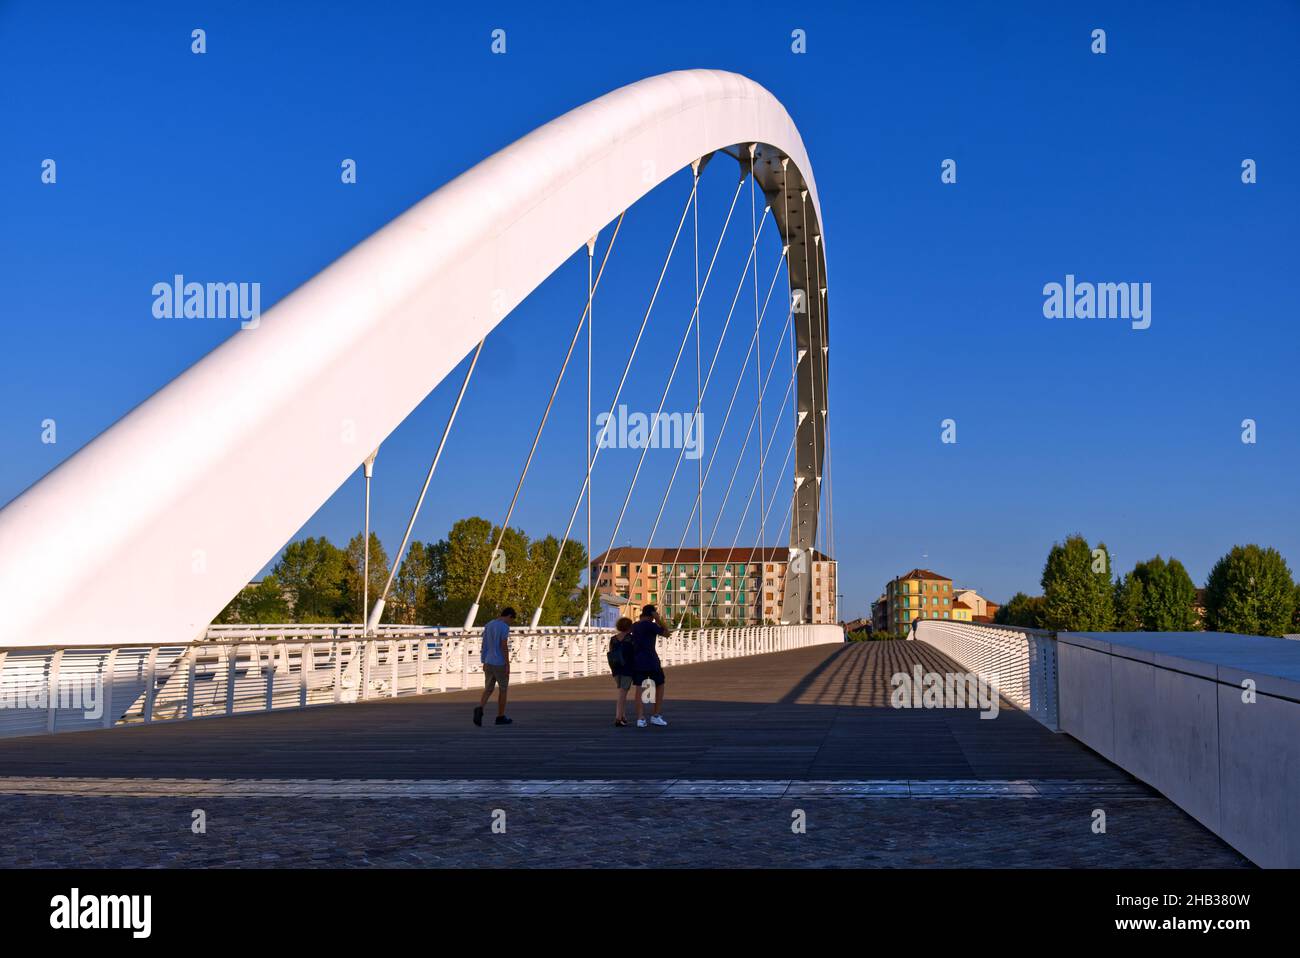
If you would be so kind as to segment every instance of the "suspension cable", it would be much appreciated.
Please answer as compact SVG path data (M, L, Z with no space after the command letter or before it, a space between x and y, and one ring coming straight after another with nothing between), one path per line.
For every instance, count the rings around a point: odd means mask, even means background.
M480 340L475 349L458 394L450 412L434 456L426 475L424 483L413 508L404 536L391 566L383 591L366 622L365 633L369 634L378 625L384 609L387 597L412 534L413 528L446 444L451 429L465 394L485 342L485 338Z
M695 427L697 431L701 428L703 391L701 377L701 337L702 323L697 321L695 329L696 388ZM699 237L698 204L697 198L694 227L695 239L695 296L697 314L701 297L701 289L699 277L699 256L698 241ZM698 492L702 496L704 478L701 466L697 464ZM701 544L703 540L702 521L699 532ZM737 183L736 197L739 195L739 189L743 179ZM696 171L698 177L698 165Z
M641 568L645 567L652 544L663 516L687 449L683 443L671 474L657 514L639 564ZM733 391L730 403L719 434L719 441L724 433L742 381L750 360L758 334L758 329L750 339L746 354L742 362L736 386ZM725 339L726 326L724 326L723 333L717 344L697 402L698 405L706 394ZM780 259L773 273L766 298L759 318L760 328L773 292L776 279L780 271ZM707 479L707 473L703 471L703 458L702 454L697 458L701 469L700 482L700 490L697 494L696 503L700 503L703 484ZM695 506L693 505L691 514L688 518L686 530L689 530L691 521L695 519ZM702 435L699 419L696 421L697 437ZM684 542L685 532L678 546L678 556ZM639 577L633 585L633 589L642 582ZM761 369L756 363L756 368L761 381ZM715 440L713 456L716 455L718 446ZM676 562L676 554L673 561Z
M538 427L491 554L475 599L467 615L464 628L472 628L493 564L493 558L500 547L545 426L587 317L587 309L584 308L570 343ZM594 284L593 290L598 287L621 227L626 211L618 217Z
M651 430L659 429L659 421L683 354L688 344L693 328L695 332L697 358L697 411L695 420L698 437L700 420L698 412L703 393L698 378L700 369L699 358L699 333L701 324L699 320L700 302L709 282L732 217L743 183L741 179L733 196L731 205L717 242L702 284L697 285L694 311L684 333L662 394L658 409L651 421ZM603 576L609 560L609 553L612 549L625 516L649 448L648 442L642 449L626 495L609 540L609 546L603 555L597 576L598 580ZM642 572L638 571L635 585L640 585ZM698 196L693 207L698 208ZM696 238L698 255L698 229ZM703 388L708 388L706 380ZM742 286L744 277L742 272ZM698 227L698 216L696 222Z
M594 315L593 310L593 295L592 266L597 236L593 236L587 243L588 256L587 261L587 367L586 390L586 414L584 422L584 447L586 458L586 468L590 473L591 465L591 419L592 407L591 402L593 358L592 345ZM591 545L591 508L592 486L588 483L586 491L586 542L585 547L589 556ZM581 626L585 627L590 619L593 594L593 585L588 568L587 601L581 620Z
M626 364L613 398L609 414L595 444L591 461L572 511L544 589L533 616L533 626L537 624L569 538L579 505L590 482L592 472L602 449L620 397L643 336L682 230L697 193L699 176L698 171L693 175L691 190L683 210ZM477 613L477 603L471 611Z
M744 460L744 455L749 438L753 433L757 409L752 417L742 444L718 513L711 527L709 538L710 545L719 526L741 465ZM780 404L783 409L786 401L790 396L794 386L794 380L789 380Z
M725 435L739 390L744 378L744 373L749 358L747 352L746 361L741 370L729 402L727 411L710 455L708 463L704 470L703 480L705 485L710 477L720 448L721 439ZM692 522L696 518L698 510L700 526L703 522L702 496L697 495L671 561L671 566L675 567L679 560ZM787 313L785 324L779 336L784 337L785 329L791 326L793 311L792 307ZM776 354L766 375L769 382L774 369ZM742 449L747 442L752 429L753 418L742 445ZM686 609L682 608L683 617L679 622L684 620ZM779 274L779 263L775 275ZM701 541L701 551L705 547Z
M756 362L755 384L758 395L758 434L757 438L758 448L763 448L763 420L761 387L762 383L761 370L761 341L758 337L759 323L758 281L757 264L755 259L753 277L756 346L758 351ZM756 175L755 162L757 143L750 145L750 174L751 224L754 220ZM765 480L762 461L760 461L759 473L760 489L760 504L765 498ZM765 542L765 523L760 516L760 528L759 545L761 550ZM750 564L753 560L753 550L751 550ZM755 242L758 231L755 227Z
M724 574L733 554L755 493L758 489L759 477L755 476L731 543L724 559ZM775 431L774 431L765 449L761 450L760 467L766 459L771 449L772 442L775 438ZM787 453L787 459L795 444L796 436L792 436ZM716 605L716 591L710 603L710 614ZM760 513L764 512L764 501L760 498ZM785 401L791 391L787 388L787 393L781 404L784 408Z
M721 504L719 508L718 516L711 527L710 533L708 539L710 546L724 512L740 466L743 461L744 453L753 430L755 421L757 417L757 407L754 413L751 417L750 423L745 435L740 445L740 450ZM774 369L777 356L775 353L764 382L763 392L765 393L767 387L770 383L772 373ZM792 377L787 383L785 393L782 398L780 405L783 409L786 399L790 396L795 381ZM709 468L706 472L706 480L712 468L712 459ZM703 627L703 619L701 619L701 627ZM680 543L679 545L678 554L680 554ZM701 515L703 511L701 507L700 511ZM703 557L704 552L700 553ZM775 437L775 431L772 436Z

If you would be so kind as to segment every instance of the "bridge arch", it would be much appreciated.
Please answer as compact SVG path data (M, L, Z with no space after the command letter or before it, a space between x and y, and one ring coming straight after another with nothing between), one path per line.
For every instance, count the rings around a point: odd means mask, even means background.
M802 139L785 109L767 90L740 74L694 69L664 74L622 87L552 120L449 182L362 242L276 304L255 328L242 329L0 510L0 592L12 602L0 626L0 646L183 642L198 636L226 603L490 330L594 234L661 182L703 155L756 143L755 177L770 200L789 190L771 211L788 251L791 287L808 291L809 322L795 324L800 360L797 387L796 485L790 547L809 551L815 543L825 425L825 249L817 190ZM382 391L356 388L382 376ZM792 574L787 589L808 589Z

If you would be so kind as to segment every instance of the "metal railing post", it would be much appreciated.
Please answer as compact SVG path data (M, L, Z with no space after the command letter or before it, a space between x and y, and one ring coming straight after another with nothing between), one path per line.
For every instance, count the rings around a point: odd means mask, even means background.
M336 704L340 702L342 697L342 677L341 654L341 645L338 639L338 628L333 630L333 638L331 644L331 652L333 663L333 702Z
M314 672L313 651L313 645L309 642L305 642L300 645L299 654L300 659L299 682L299 708L305 708L308 703L309 681L309 673Z
M225 714L229 716L234 714L237 659L239 643L224 646L225 651L227 680L226 695L226 707Z
M194 715L196 667L198 650L196 646L187 652L185 657L188 661L185 712L186 719L192 719Z
M46 729L47 733L53 732L55 727L58 701L58 677L64 652L64 650L60 649L55 651L51 658L47 678L47 706Z
M101 726L107 728L116 723L113 717L113 689L118 649L114 648L109 651L103 667L103 677L102 682L103 714L101 720ZM0 673L3 673L4 653L0 651Z
M268 654L267 667L263 672L259 645L254 645L254 652L256 656L258 669L265 677L265 710L269 712L274 710L274 692L276 668L274 662L274 652Z
M146 663L146 693L143 708L143 721L147 724L152 722L154 702L156 694L155 681L156 660L158 651L157 647L152 647L149 652Z

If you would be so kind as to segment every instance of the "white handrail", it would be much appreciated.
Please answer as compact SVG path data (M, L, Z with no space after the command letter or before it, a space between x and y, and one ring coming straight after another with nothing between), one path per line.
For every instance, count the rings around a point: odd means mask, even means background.
M916 631L917 640L932 646L983 679L996 681L999 694L1055 732L1059 730L1056 636L1047 631L978 623L967 623L939 620L919 620Z
M482 630L389 626L366 638L360 625L289 625L212 626L203 640L186 645L118 644L104 647L12 648L0 653L0 737L186 720L478 688L483 680L479 656ZM611 629L554 627L511 630L512 684L610 674L606 656ZM710 629L679 632L658 641L659 654L666 667L844 641L838 625Z

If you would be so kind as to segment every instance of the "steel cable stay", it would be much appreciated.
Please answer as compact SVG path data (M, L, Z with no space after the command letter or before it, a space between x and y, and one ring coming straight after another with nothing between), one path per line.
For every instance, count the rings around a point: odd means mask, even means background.
M744 366L743 365L735 386L714 447L710 455L709 462L704 471L704 480L706 485L711 474L713 465L720 450L720 440L725 434L735 402L738 396L740 387L743 383ZM766 374L764 390L774 371L776 357L775 354ZM700 501L697 496L697 501L693 506L682 540L684 544L685 531L689 531L690 521L695 518L695 511ZM790 326L793 313L788 311L785 325L778 337L783 336L786 328ZM754 418L757 416L757 409L751 416L750 427L745 436L746 442L752 432ZM792 380L794 375L792 370Z
M759 476L756 474L737 525L732 542L724 559L723 568L724 575L727 575L727 566L731 561L732 557L755 493L758 488ZM775 430L765 448L761 450L760 463L761 467L770 453L772 444L776 436ZM797 433L792 436L788 449L793 451L797 437ZM723 506L714 525L714 531L720 522L725 505L725 499ZM784 408L786 399L792 391L788 387L780 405ZM709 609L711 614L716 604L716 590ZM709 542L710 547L714 532L710 532ZM764 503L760 500L760 512L762 511ZM787 451L787 462L789 456Z
M701 373L701 361L702 323L697 323L695 339L696 405L694 411L697 425L701 421L703 392ZM698 309L701 296L699 273L699 256L698 239L699 235L698 212L698 200L697 200L694 229L695 233L695 286L696 308ZM702 466L697 460L697 492L702 498L704 477ZM701 520L699 530L701 545L703 540L703 529ZM743 182L743 174L737 185L736 197Z
M365 623L365 634L370 634L379 623L386 604L386 600L408 545L420 510L445 447L450 432L485 343L485 338L480 340L474 351L456 399L452 407L420 492L416 500L401 543L395 555L383 590ZM367 528L365 547L368 553L368 532Z
M587 341L586 411L584 422L584 448L587 472L591 470L591 433L592 429L591 406L593 359L593 327L594 319L593 304L594 290L592 278L592 266L596 238L594 235L587 243ZM586 550L590 555L591 539L591 512L592 486L589 481L586 491ZM589 620L593 594L592 583L588 581L587 600L581 620L581 624L584 628Z
M758 446L761 450L763 444L763 414L762 410L761 341L757 338L761 321L759 311L757 261L755 260L753 274L753 282L755 317L755 335L757 350L755 384L758 395ZM757 144L751 144L749 150L751 175L750 180L751 222L752 226L755 218L755 189L757 176L754 167ZM763 474L763 466L760 461L760 504L765 498L765 478ZM760 534L758 540L760 547L765 547L765 522L761 522ZM764 218L770 210L770 204L765 206ZM757 227L755 227L755 243L757 235Z
M723 422L704 471L704 482L706 485L710 476L720 448L721 439L725 434L744 375L744 366L736 383ZM702 497L697 495L670 564L675 567L678 561L692 522L699 513L701 526L703 521ZM742 452L752 432L754 419L758 413L756 408L749 427L741 444ZM764 389L770 381L778 354L774 353L772 361L766 374ZM792 308L787 314L786 320L778 339L784 336L786 328L790 327L793 314ZM703 557L703 539L701 539L700 553ZM791 382L794 383L794 373L792 369ZM790 386L786 386L788 394ZM783 249L783 259L786 254Z
M702 570L707 547L711 547L713 538L723 515L741 465L744 459L744 455L757 417L757 408L755 408L745 435L740 444L737 459L730 478L716 517L711 527L707 541L709 545L701 549L697 572ZM784 408L786 401L794 388L796 381L792 376L787 383L785 392L780 403L780 407ZM764 394L771 379L771 375L774 370L776 357L775 353L764 384ZM711 472L712 460L708 471ZM677 555L681 554L679 546ZM771 434L775 437L776 431ZM703 625L703 620L701 620L701 628ZM673 563L676 564L676 556Z
M738 183L702 285L697 281L693 312L685 330L661 397L658 409L651 423L651 430L657 430L659 421L683 354L694 329L696 335L698 359L699 322L700 302L709 282L732 217L743 184L743 179ZM643 448L610 538L609 545L603 554L607 557L621 527L649 448L648 442ZM692 204L696 219L696 265L698 270L698 192ZM601 564L594 579L597 583L603 576L608 561ZM697 182L700 165L694 163L692 167ZM588 568L589 587L593 579ZM589 562L592 557L588 546ZM697 404L699 386L697 381ZM700 369L697 360L697 375Z
M589 294L588 304L579 320L551 392L547 405L540 421L504 519L475 599L467 615L464 628L468 629L473 626L481 599L491 572L493 560L502 542L545 426L587 317L591 302ZM620 230L626 211L618 216L591 291L592 295L599 285Z
M663 517L684 457L686 449L683 443L672 472L639 564L639 569L644 569L656 534ZM719 441L725 432L728 421L749 363L749 359L754 351L754 345L760 331L756 329L755 334L751 337L746 354L741 364L736 385L732 394L719 436ZM711 382L712 376L725 336L725 329L718 342L696 404L700 406ZM767 297L760 315L760 326L773 292L776 279L779 275L783 257L779 258L770 283ZM691 521L695 519L695 505L687 521L687 531L689 531ZM642 584L641 574L638 570L638 577L632 585L633 590ZM704 481L707 481L707 472L701 471L701 490ZM716 455L718 446L715 440L713 456ZM703 455L698 459L703 471ZM697 434L701 427L697 418ZM784 328L777 338L784 336ZM697 492L696 504L701 500ZM756 365L761 379L761 369ZM605 566L601 564L602 575ZM790 320L787 315L787 325Z
M751 417L749 427L739 448L737 458L717 514L710 529L707 547L711 548L712 542L723 517L734 484L744 460L750 438L753 433L756 416L756 410L755 415ZM781 400L780 407L784 408L786 401L791 395L797 381L792 379L787 382L786 389ZM773 436L776 434L774 429Z
M651 431L657 430L668 395L684 350L688 342L693 326L698 336L700 326L699 317L699 302L706 290L731 217L730 211L720 236L702 286L698 290L696 305L673 364L657 410L651 422ZM596 577L599 582L608 564L608 554L616 540L649 449L648 442L642 449L620 512L610 537L609 545ZM749 257L742 272L741 278L713 357L715 364L728 329L732 315L750 265L750 261L754 259L756 239L751 246ZM699 409L713 371L711 363L708 376L701 387L697 387L697 410L695 420L695 426L698 438L700 427ZM733 198L732 211L743 184L743 179ZM678 466L686 449L684 442L678 456ZM675 467L673 474L674 479L677 471Z
M786 467L795 448L795 436L792 436L780 469L778 472L783 475ZM774 489L773 495L764 508L762 512L762 519L765 521L773 506L779 493L779 488ZM742 512L742 516L738 525L737 533L733 540L732 549L730 549L726 558L726 562L730 562L731 554L734 549L736 539L738 539L740 528L743 527L744 515ZM759 587L761 593L763 589L762 582L766 572L765 568L760 568L759 575L760 586ZM793 496L787 502L786 518L788 519L792 509L793 503ZM751 499L753 494L753 489L751 488ZM759 565L761 566L765 564L766 560ZM769 440L769 453L771 444ZM752 552L750 562L752 563ZM748 507L747 503L746 512Z
M572 510L562 538L549 576L532 618L531 626L535 628L538 623L575 520L609 429L610 423L613 419L624 387L664 280L687 217L695 200L699 184L698 164L693 164L694 170L691 188L648 304L614 395L609 413L596 441L591 460ZM471 616L477 613L477 600L471 611ZM490 564L484 579L484 587L491 569Z

